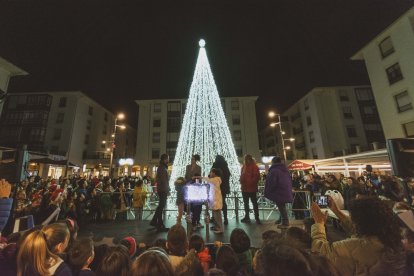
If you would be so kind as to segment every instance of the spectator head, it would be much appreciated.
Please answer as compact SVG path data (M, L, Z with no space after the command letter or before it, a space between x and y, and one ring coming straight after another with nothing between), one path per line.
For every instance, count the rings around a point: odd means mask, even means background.
M230 242L231 246L236 253L239 254L244 252L250 249L251 244L249 236L247 234L244 230L239 228L235 228L231 233L230 238Z
M76 272L80 271L83 268L88 268L89 266L92 262L94 258L94 248L92 239L88 238L81 238L83 239L76 240L73 244L69 251L68 257L69 263L73 271Z
M209 276L227 276L227 275L223 270L216 268L213 268L209 269L209 270L207 274Z
M185 256L187 251L188 246L188 242L186 232L183 226L179 224L175 224L168 232L167 237L167 248L170 255L181 256Z
M20 276L25 275L27 269L32 268L37 274L42 275L47 275L49 274L48 270L50 266L49 266L48 262L51 258L57 260L57 256L49 250L45 235L42 230L36 230L27 235L20 245L17 257L17 275Z
M160 250L154 249L149 249L138 257L133 263L131 270L131 275L142 276L152 275L167 276L173 276L174 272L171 264L169 258L166 253Z
M304 230L298 227L291 227L287 230L286 235L287 239L291 241L299 248L305 250L305 249L309 249L311 248L312 240L309 234Z
M212 168L210 172L210 177L221 177L222 173L221 173L222 171L221 170L216 168Z
M195 154L191 157L193 158L195 162L199 162L201 159L200 155L199 154Z
M264 243L272 239L279 238L283 237L282 236L280 233L274 230L268 230L262 233L262 242Z
M106 244L101 244L101 245L94 247L94 251L95 255L93 260L91 264L90 263L90 267L92 271L96 271L98 267L101 263L106 253L109 249L109 246Z
M255 273L255 275L264 275L263 270L262 258L261 253L262 255L262 250L260 249L258 250L257 250L253 258L252 263L253 269Z
M19 200L25 200L26 198L26 194L25 190L19 190L16 195L16 198Z
M375 236L387 247L398 252L402 247L402 235L399 226L399 222L392 210L387 204L386 202L375 197L363 197L351 201L349 209L356 232L358 236Z
M122 245L118 245L109 248L106 253L98 267L96 271L96 275L107 275L128 276L129 274L131 263L130 257L128 251L126 247Z
M254 160L252 156L253 155L247 154L244 156L244 163L247 164L254 163Z
M136 182L136 187L141 187L143 185L143 181L144 180L140 179Z
M189 242L189 249L193 249L197 252L201 252L204 248L204 242L203 238L199 235L197 234L193 234L190 239Z
M226 245L222 245L224 246L219 247L216 254L216 268L223 270L226 274L230 276L235 275L239 272L240 267L239 264L239 260L237 255L231 247Z
M55 254L63 253L66 249L68 245L70 237L70 233L68 228L67 225L60 223L54 223L43 227L42 231L44 234L50 251Z
M273 239L263 245L262 251L258 259L259 263L261 264L264 275L309 275L309 276L313 275L311 269L310 265L308 261L302 253L297 249L286 243L288 242L278 239Z
M130 257L132 258L135 255L137 247L135 238L128 236L130 237L125 237L125 238L121 240L120 244L125 246L128 249Z
M281 158L278 156L276 156L272 158L272 164L280 164L281 162Z
M169 161L169 157L167 153L166 155L165 153L161 155L160 160L160 164L167 165Z
M70 234L69 246L70 245L77 239L77 238L79 227L76 221L72 219L68 218L67 218L64 220L59 221L59 223L63 223L64 224L68 227Z
M158 247L164 249L167 253L167 248L166 246L167 240L163 238L159 238L155 240L152 246L153 247Z
M64 190L62 189L57 189L52 193L50 198L51 202L58 203L62 203L63 199L63 194Z

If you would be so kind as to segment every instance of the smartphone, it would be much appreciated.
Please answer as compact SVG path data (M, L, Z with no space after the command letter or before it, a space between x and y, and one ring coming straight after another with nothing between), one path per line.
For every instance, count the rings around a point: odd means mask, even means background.
M315 197L315 201L318 205L319 207L324 208L328 207L328 196L326 196L320 195L322 196L317 196Z

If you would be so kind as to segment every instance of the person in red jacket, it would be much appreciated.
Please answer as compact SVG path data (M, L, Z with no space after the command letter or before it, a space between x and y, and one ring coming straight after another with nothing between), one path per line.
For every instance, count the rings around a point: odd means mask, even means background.
M244 164L241 170L241 174L240 178L241 188L244 204L245 213L245 217L241 221L246 223L250 222L249 213L249 198L253 205L254 212L255 218L257 224L261 224L259 217L257 198L256 194L258 190L258 183L260 176L259 169L255 161L251 155L247 154L244 159Z

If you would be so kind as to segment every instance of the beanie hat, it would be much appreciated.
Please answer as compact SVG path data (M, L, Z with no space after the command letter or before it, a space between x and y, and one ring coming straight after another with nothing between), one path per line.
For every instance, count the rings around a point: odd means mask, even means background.
M121 242L122 245L126 246L128 250L131 257L133 257L135 255L136 251L136 241L133 237L127 236L129 237L125 237Z

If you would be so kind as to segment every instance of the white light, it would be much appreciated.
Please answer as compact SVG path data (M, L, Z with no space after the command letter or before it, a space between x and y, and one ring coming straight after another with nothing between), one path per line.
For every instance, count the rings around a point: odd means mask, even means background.
M223 109L219 95L209 63L206 52L204 40L200 40L200 45L199 52L187 103L179 138L170 179L170 187L174 190L174 183L178 177L183 177L185 174L186 166L191 163L191 156L198 153L201 157L200 164L203 176L208 175L215 159L216 155L222 155L227 161L231 175L230 184L232 192L240 190L239 175L240 177L240 164L234 146L231 135Z
M286 146L285 148L286 150L290 150L292 148L290 146Z
M203 48L204 48L206 43L204 39L200 39L199 44L200 47Z
M106 144L106 141L104 140L103 139L102 144Z
M262 162L266 164L267 163L271 163L271 162L274 157L275 156L263 156L262 158Z
M295 141L295 138L291 138L288 140L292 141Z
M125 115L123 113L119 113L117 116L117 119L121 120L125 118Z
M276 113L272 111L271 110L268 114L269 117L272 118L276 116Z
M274 127L280 123L274 122L276 123L271 123L270 126L273 127Z
M282 135L285 135L286 134L285 131L282 131Z
M130 158L124 159L125 158L121 158L120 160L119 158L119 165L123 166L126 165L132 166L134 162L134 160Z
M127 126L123 125L118 126L122 129L126 129L126 127Z

